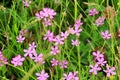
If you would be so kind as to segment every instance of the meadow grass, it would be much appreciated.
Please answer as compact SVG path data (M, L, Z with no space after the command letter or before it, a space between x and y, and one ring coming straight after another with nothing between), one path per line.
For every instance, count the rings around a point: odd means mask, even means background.
M120 19L120 1L118 0L33 0L28 7L25 7L21 0L13 0L9 1L3 0L0 4L0 48L3 54L8 60L8 64L4 65L5 66L0 66L0 80L37 80L37 76L35 74L36 72L40 72L39 73L43 70L49 74L49 76L48 80L63 80L63 75L64 73L68 74L69 72L73 72L77 71L78 72L77 76L79 77L79 80L120 80L120 37L116 36L120 33L120 25L119 27ZM50 50L51 52L51 47L55 44L43 39L44 35L46 34L49 29L51 31L56 35L60 34L60 32L64 32L70 28L74 27L74 25L77 19L80 19L83 23L84 24L80 27L82 28L82 32L80 32L80 36L77 36L73 34L71 34L64 40L64 44L62 45L58 45L58 47L60 51L60 53L56 55L51 55ZM115 69L116 75L111 76L107 77L105 72L103 70L107 70L105 66L102 67L102 70L100 70L97 75L93 75L95 74L89 72L90 68L91 69L89 65L95 65L95 62L96 63L92 54L92 53L96 51L98 50L104 55L108 65L111 67L115 66ZM25 52L22 50L27 49L32 42L35 42L36 46L36 50L37 54L43 53L43 59L45 62L43 65L41 61L37 63L28 57L25 57L25 59L22 65L23 66L14 66L11 62L12 58L18 55L24 56ZM38 20L35 15L35 13L39 12L41 10L46 7L52 9L56 12L56 15L52 21L52 23L50 26L46 27L41 20ZM62 68L62 69L58 66L52 67L51 65L51 61L53 57L61 62L66 59L68 62L67 67L69 68ZM16 37L19 35L21 30L28 30L25 34L25 40L21 43L17 42L17 41ZM95 26L95 20L100 16L105 16L105 20L103 25L99 26ZM108 30L111 35L110 39L103 39L101 32L105 32L103 31ZM98 14L94 16L89 16L89 10L95 8L99 11L99 14ZM79 40L79 45L74 47L71 43L71 39L75 39ZM106 10L109 6L112 6L107 10ZM106 13L105 10L108 11Z

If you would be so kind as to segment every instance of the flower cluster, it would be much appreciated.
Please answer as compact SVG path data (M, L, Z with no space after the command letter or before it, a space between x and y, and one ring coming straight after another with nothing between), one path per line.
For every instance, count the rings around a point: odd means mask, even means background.
M51 62L52 66L52 67L60 65L60 68L67 68L68 61L64 60L61 62L53 58L50 62Z
M38 19L42 19L44 24L46 27L51 25L51 21L54 17L56 14L56 13L53 9L47 8L43 8L43 10L42 10L38 13L35 14L35 15Z
M92 73L92 72L96 75L97 75L97 71L99 71L103 69L101 67L106 65L107 70L103 70L107 75L107 77L110 77L110 75L115 75L117 73L114 72L115 68L114 67L110 68L107 63L107 61L105 61L104 56L104 55L99 52L101 51L97 51L92 53L94 57L94 59L96 63L93 67L93 65L90 65L91 70L90 68L89 72Z
M76 70L74 73L70 72L69 71L68 75L64 73L64 75L63 73L64 77L63 80L79 80L79 79L78 75L77 77L78 73Z
M7 58L4 57L2 53L2 51L0 51L0 66L3 66L4 64L8 64Z

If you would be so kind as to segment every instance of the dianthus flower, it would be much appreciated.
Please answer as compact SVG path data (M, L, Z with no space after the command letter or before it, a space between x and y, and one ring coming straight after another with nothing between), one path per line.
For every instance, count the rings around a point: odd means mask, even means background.
M48 40L49 42L53 42L54 38L54 36L53 31L52 33L49 29L46 34L44 36L43 40Z
M110 35L107 29L105 32L101 32L101 36L102 35L104 39L110 39L111 37L111 33Z
M104 24L105 17L104 19L104 17L100 17L96 19L95 24L98 26L100 26Z
M50 61L53 67L58 65L59 63L59 61L53 58L51 61Z
M64 60L63 61L59 63L61 69L62 68L67 68L68 61Z
M93 16L99 13L96 9L96 8L89 10L89 16Z
M23 57L20 56L22 55L19 55L13 58L12 59L11 63L15 65L13 66L20 66L24 63L21 63L26 59Z
M7 58L4 57L2 53L2 51L0 51L0 66L3 66L4 64L8 64Z
M112 75L116 75L116 72L114 72L115 68L115 67L110 68L110 67L107 63L106 68L106 70L102 70L106 73L107 73L107 77L110 77Z
M56 47L52 46L51 49L50 53L54 55L57 55L55 54L60 53L60 49L59 51L58 46L54 46Z
M71 42L72 40L72 45L75 46L79 46L79 41L77 40L73 40L72 38Z
M42 69L41 73L36 73L37 79L38 80L47 80L48 76L49 77L48 73L45 73L44 69L43 71Z
M17 37L17 42L22 43L25 39L25 37L21 35L20 35L18 36Z
M90 64L91 69L89 71L91 74L93 72L94 75L97 75L97 71L100 71L101 69L98 64L95 64L95 66L91 65Z
M31 1L23 0L22 1L25 7L29 7L29 3L30 5L32 1L30 0Z

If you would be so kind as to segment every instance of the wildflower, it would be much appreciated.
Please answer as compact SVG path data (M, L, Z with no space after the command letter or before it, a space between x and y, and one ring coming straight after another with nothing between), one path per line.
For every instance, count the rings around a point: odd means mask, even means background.
M101 51L95 51L97 52L93 52L92 54L95 58L95 60L100 58L104 58L104 55L99 52Z
M26 32L27 34L28 30L24 29L26 30L21 30L20 33L21 36L24 36Z
M116 72L114 72L115 68L116 67L109 68L111 67L107 65L109 64L106 65L107 70L102 70L107 73L107 77L110 77L112 75L116 75Z
M101 32L101 36L102 35L104 39L110 39L111 35L111 33L110 35L107 29L105 32Z
M32 44L29 44L29 46L31 49L35 49L36 47L35 42L32 42Z
M18 36L17 37L17 42L18 42L22 43L25 39L26 38L21 35L20 35Z
M63 80L79 80L79 77L77 76L78 72L76 70L74 73L70 72L69 73L68 75L64 73L64 75L63 73L64 77Z
M67 68L68 61L64 60L63 61L58 64L60 64L60 68Z
M31 49L31 47L30 47L27 49L22 50L25 52L24 57L29 56L32 60L33 56L34 56L38 55L36 54L36 50L35 49Z
M62 44L64 44L64 38L61 38L58 34L54 39L55 45Z
M72 34L76 34L76 36L79 36L81 31L82 31L82 29L78 27L75 27L75 29L71 28L70 29L70 33Z
M50 62L52 63L52 66L57 66L59 63L59 61L53 58Z
M42 62L44 65L45 62L43 60L43 54L41 52L37 57L37 54L34 58L33 56L34 61L38 63L38 62Z
M83 24L79 18L78 21L77 19L74 25L74 27L78 28Z
M60 53L60 50L58 50L58 46L54 46L56 47L52 46L51 48L51 52L50 53L54 55L56 55L56 53Z
M2 53L2 51L0 51L0 66L3 66L4 64L8 64L7 58L4 57Z
M104 22L105 18L103 17L98 17L100 18L96 19L95 24L98 26L100 26L104 24Z
M99 13L96 9L96 8L89 10L89 16L94 16L94 15Z
M44 22L44 24L46 27L51 25L51 20L50 19L46 19L45 17L43 24Z
M26 59L23 57L20 56L22 55L19 55L13 58L12 59L11 63L15 65L13 66L20 66L24 63L21 63Z
M66 30L64 34L62 31L60 35L62 36L62 38L66 39L69 35L67 31Z
M96 75L97 75L97 71L101 70L101 68L97 65L99 64L95 64L95 66L91 65L90 64L91 69L89 70L90 74L92 72Z
M71 42L72 40L72 45L75 46L79 46L79 41L77 40L73 40L72 38Z
M41 73L36 73L37 79L38 80L47 80L47 79L49 76L47 72L46 74L44 70L43 69Z
M53 31L52 33L49 29L46 34L44 36L43 40L48 40L49 42L53 42L54 38L54 36Z
M105 59L103 58L97 58L97 62L98 61L96 64L103 66L108 62L103 60Z
M31 1L23 0L22 1L25 7L29 7L29 3L30 5L32 1L30 0Z

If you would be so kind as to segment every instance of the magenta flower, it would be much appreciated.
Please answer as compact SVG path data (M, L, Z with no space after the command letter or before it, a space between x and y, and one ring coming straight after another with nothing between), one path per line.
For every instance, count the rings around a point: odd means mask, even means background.
M98 26L100 26L104 24L104 22L105 18L103 17L98 17L100 18L96 19L95 24Z
M115 68L115 67L110 68L110 65L109 67L107 63L106 68L108 70L103 70L106 74L107 72L107 77L110 77L112 75L116 75L116 72L114 72Z
M57 37L56 35L54 39L55 45L64 44L64 38L61 38L58 34Z
M49 42L53 42L54 38L54 36L53 31L52 33L49 29L46 34L44 36L43 40L48 40Z
M43 69L41 73L36 73L37 79L38 80L47 80L47 79L49 76L47 72L46 74L44 70Z
M20 35L18 36L17 37L17 42L22 43L25 39L25 37L21 35Z
M100 58L104 58L104 55L99 52L101 51L95 51L97 52L93 52L92 54L95 58L95 60L99 59Z
M50 53L54 55L56 55L56 53L60 53L60 49L59 51L58 46L54 46L56 47L52 46L51 48L51 52Z
M4 57L2 53L2 51L0 51L0 66L4 66L4 64L8 64L7 58Z
M44 60L43 62L43 54L41 52L40 54L35 56L36 57L31 58L35 61L33 62L39 63L40 61L43 65L45 62Z
M28 56L32 59L34 58L32 57L37 55L37 54L35 49L31 49L31 47L30 47L27 49L22 50L25 52L24 57Z
M26 59L23 57L21 57L20 53L19 55L13 58L12 57L11 63L15 65L13 66L22 66L23 63L22 62Z
M66 39L69 35L69 34L66 30L65 33L61 32L61 34L60 34L62 38Z
M78 28L83 24L80 19L78 21L77 19L74 25L74 27Z
M72 38L71 42L72 40L72 45L75 46L79 46L79 41L77 40L73 40Z
M78 75L77 77L78 73L77 71L73 73L71 72L70 71L68 75L64 73L64 75L63 73L64 77L63 80L79 80L79 79Z
M59 63L59 61L53 58L51 61L50 61L53 67L58 65Z
M93 72L94 75L97 75L97 71L100 71L102 69L97 65L99 64L95 64L95 66L91 65L90 64L91 69L89 71L91 74Z
M102 35L104 39L110 39L111 35L111 33L110 35L107 29L105 32L101 32L101 36Z
M105 58L97 58L97 62L98 61L96 64L103 66L108 62L103 59Z
M61 69L62 68L67 68L68 61L64 60L63 61L59 63Z
M44 22L43 22L46 27L51 25L51 20L49 19L44 18Z
M25 7L29 7L29 3L30 5L32 1L30 0L31 1L23 0L22 1Z
M34 49L36 48L36 46L35 42L32 42L32 44L29 44L29 48Z
M99 13L96 9L96 8L89 10L89 16L93 16Z
M71 28L70 29L70 33L72 34L76 34L76 36L79 36L81 31L82 31L82 29L78 27L75 27L75 29Z

